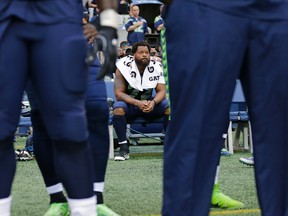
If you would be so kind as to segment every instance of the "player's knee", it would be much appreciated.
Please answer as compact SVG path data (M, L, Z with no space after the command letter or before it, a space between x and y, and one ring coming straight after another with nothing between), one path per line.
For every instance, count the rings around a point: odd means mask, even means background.
M67 113L63 116L60 118L52 119L48 119L47 122L47 128L49 132L49 134L53 140L66 140L76 142L80 142L87 139L88 137L88 133L87 122L86 117L84 112L82 113L70 112L72 113ZM57 122L57 124L54 123Z
M125 110L123 108L119 107L120 108L115 108L113 111L113 115L125 115Z

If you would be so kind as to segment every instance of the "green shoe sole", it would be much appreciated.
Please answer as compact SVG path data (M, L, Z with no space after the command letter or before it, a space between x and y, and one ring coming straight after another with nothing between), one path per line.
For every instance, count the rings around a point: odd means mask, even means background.
M48 211L43 215L45 216L69 216L69 208L68 203L54 203L50 204Z

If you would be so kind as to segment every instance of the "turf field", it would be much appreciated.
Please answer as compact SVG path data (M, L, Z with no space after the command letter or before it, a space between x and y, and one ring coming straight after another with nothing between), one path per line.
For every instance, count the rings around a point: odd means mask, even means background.
M106 177L104 200L106 204L122 216L130 216L134 215L143 216L160 216L161 209L162 185L162 169L163 145L147 145L131 146L131 160L120 162L109 161ZM260 212L256 195L254 179L254 169L239 163L239 157L250 157L249 153L237 152L229 157L221 157L221 166L219 179L221 191L229 196L245 203L246 209L231 211L212 208L210 215L253 216L259 216ZM25 162L17 162L17 172L13 187L13 193L12 216L42 216L48 207L49 199L45 190L43 181L35 160ZM16 148L23 148L25 139L23 138L17 138L15 145Z

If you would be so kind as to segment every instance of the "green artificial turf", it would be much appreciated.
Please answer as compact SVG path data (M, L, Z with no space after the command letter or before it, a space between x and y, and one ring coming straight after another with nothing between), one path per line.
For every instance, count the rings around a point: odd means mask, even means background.
M163 145L140 145L138 146L131 146L131 159L127 161L117 162L109 159L106 177L104 200L107 205L123 216L137 215L139 216L160 215L162 198L162 189ZM239 163L239 157L249 157L251 153L236 153L229 157L221 157L221 166L219 178L219 184L222 191L227 195L244 203L246 208L239 211L228 211L215 208L211 208L211 215L252 216L260 216L258 203L256 195L254 179L254 168ZM42 177L35 160L24 162L17 162L17 172L13 186L13 193L12 216L36 216L43 215L48 208L49 198L46 192ZM14 148L22 148L25 142L25 138L18 138Z

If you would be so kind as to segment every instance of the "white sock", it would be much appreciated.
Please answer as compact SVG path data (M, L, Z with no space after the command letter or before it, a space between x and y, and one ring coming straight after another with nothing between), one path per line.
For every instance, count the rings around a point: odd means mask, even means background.
M214 185L218 183L218 179L220 168L220 167L218 164L216 171L214 182Z
M51 186L47 187L46 189L48 193L48 194L52 194L56 193L61 192L63 191L63 187L62 183L58 183L58 184Z
M0 215L3 216L10 216L11 214L11 208L12 200L12 196L10 195L9 197L0 199Z
M126 139L125 141L119 142L118 143L119 145L123 144L127 144L128 143Z
M94 188L93 186L94 191L100 192L103 193L104 191L104 182L96 182L93 184Z
M82 199L69 199L68 197L68 202L70 210L70 216L97 216L96 203L96 196L93 196L93 197Z

